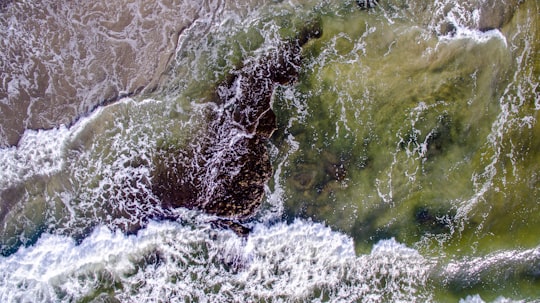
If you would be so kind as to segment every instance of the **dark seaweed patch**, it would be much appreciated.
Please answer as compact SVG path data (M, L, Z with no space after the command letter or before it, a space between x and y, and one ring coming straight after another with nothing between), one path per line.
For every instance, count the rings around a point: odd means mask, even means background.
M277 85L290 83L296 80L301 62L301 46L310 39L321 35L320 26L315 22L308 25L295 40L283 44L276 50L258 60L245 63L240 69L232 72L225 82L217 86L212 103L218 105L217 109L209 109L206 113L206 127L199 133L194 136L194 142L186 148L167 145L161 147L156 156L152 182L154 193L166 209L170 208L185 207L199 210L222 217L241 219L253 216L261 203L265 184L270 178L272 170L267 149L268 140L276 128L276 117L270 106L273 91ZM249 232L241 228L240 233Z

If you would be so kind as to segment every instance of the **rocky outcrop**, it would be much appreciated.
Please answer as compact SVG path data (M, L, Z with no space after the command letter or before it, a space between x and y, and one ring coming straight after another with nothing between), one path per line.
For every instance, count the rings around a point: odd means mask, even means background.
M512 18L515 12L522 0L508 0L504 1L496 0L487 0L482 2L480 6L479 18L478 23L478 29L482 31L486 31L494 29L500 29L509 22Z
M296 79L301 60L301 45L311 37L320 35L320 29L312 25L296 41L284 44L269 54L257 60L248 62L240 69L231 73L231 77L224 83L218 86L215 93L215 99L210 102L206 113L207 125L188 148L165 147L159 153L153 178L153 191L165 209L181 207L196 209L225 218L240 219L251 217L259 207L264 193L264 186L271 176L272 169L267 148L268 140L276 128L276 118L271 108L271 98L276 85L288 83Z
M378 5L378 0L356 0L357 3L361 9L367 9L372 8Z

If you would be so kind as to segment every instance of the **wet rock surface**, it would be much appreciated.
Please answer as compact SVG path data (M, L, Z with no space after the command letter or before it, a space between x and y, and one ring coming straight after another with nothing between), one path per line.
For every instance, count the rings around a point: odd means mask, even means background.
M296 79L301 61L301 44L321 33L312 28L295 41L284 44L261 59L248 62L241 68L232 72L228 80L216 88L215 96L206 112L207 125L195 142L186 149L164 148L156 162L156 168L153 179L153 191L159 198L164 208L172 208L183 207L201 210L207 213L231 219L242 219L252 217L260 206L264 191L264 186L271 176L272 169L267 148L268 140L276 128L276 117L271 108L271 100L274 89L277 85L290 83ZM241 233L248 232L243 227Z
M367 9L375 7L378 5L378 1L376 0L358 0L356 1L358 5L361 9Z
M486 31L496 29L500 29L509 22L512 18L519 5L524 0L508 0L504 1L492 0L485 0L480 6L480 11L478 25L479 30Z

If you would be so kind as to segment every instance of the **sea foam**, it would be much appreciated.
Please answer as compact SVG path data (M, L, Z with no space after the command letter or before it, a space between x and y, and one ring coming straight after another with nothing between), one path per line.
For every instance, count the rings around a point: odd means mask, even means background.
M429 264L418 252L392 239L379 241L370 254L356 256L352 239L321 224L297 219L291 224L279 223L271 226L260 224L255 226L253 233L243 240L229 230L212 230L206 224L194 225L172 222L152 222L136 235L125 235L100 226L78 245L71 238L46 234L42 236L34 246L22 248L12 256L0 258L0 300L26 302L75 301L83 299L114 297L121 300L133 300L139 302L158 302L162 300L196 300L200 302L241 302L262 300L267 302L312 301L350 302L361 299L366 302L410 302L428 298L421 292L424 287Z

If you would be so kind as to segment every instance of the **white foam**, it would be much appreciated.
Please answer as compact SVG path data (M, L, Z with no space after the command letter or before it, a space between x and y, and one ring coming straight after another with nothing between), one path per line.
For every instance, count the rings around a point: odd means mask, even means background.
M88 116L81 119L71 127L69 128L64 125L48 130L26 130L21 138L18 146L9 147L0 149L0 190L7 188L19 182L23 182L34 176L50 176L60 171L65 164L66 150L66 145L68 144L92 123L103 114L105 107L99 107ZM150 99L137 103L132 99L128 98L124 98L116 104L129 104L133 106L141 105L158 102L157 100Z
M470 295L472 296L468 296L465 298L460 300L459 303L485 303L487 302L483 300L480 295ZM498 297L498 298L491 302L496 303L523 303L526 301L522 300L513 300L503 297Z
M0 150L0 192L13 189L28 194L12 197L2 195L7 206L2 215L1 244L3 249L10 249L7 243L17 243L16 238L26 244L27 237L39 232L28 227L26 232L22 234L21 229L27 223L19 218L33 212L32 208L39 207L44 212L35 225L43 225L71 235L80 233L85 229L100 223L116 227L131 228L142 224L159 210L159 203L150 203L155 199L150 188L151 171L153 167L152 157L155 150L155 143L163 134L158 130L176 122L161 121L155 118L156 113L162 113L164 103L151 99L139 101L126 98L112 105L98 108L89 116L81 119L70 128L62 127L56 129L25 132L18 147L7 148Z
M502 34L500 30L496 29L486 31L482 31L463 26L458 26L455 32L446 35L441 37L441 41L465 40L472 40L478 43L486 43L494 39L498 39L503 43L506 48L507 42L506 37Z
M512 275L516 276L523 273L519 272L527 268L533 271L536 266L540 264L540 247L524 250L506 250L493 253L482 257L466 258L462 260L456 260L449 263L445 268L445 276L450 277L459 277L459 279L469 279L472 277L476 278L482 276L494 280L505 280L507 276Z
M272 301L321 301L323 296L328 296L331 302L348 302L361 298L370 302L410 302L429 298L421 292L429 265L418 252L392 240L385 240L378 243L368 255L355 256L353 240L320 224L298 220L289 225L282 223L272 226L257 225L246 241L227 230L210 230L204 225L193 227L171 222L152 223L136 235L126 236L100 226L78 246L68 237L45 235L32 247L22 248L12 256L0 258L0 301L7 302L77 301L86 296L98 296L94 291L117 285L113 293L117 299L141 302L154 302L166 297L170 300L196 300L202 302L235 302L255 300Z
M0 190L27 179L36 175L50 175L61 170L63 163L63 147L71 132L64 126L61 127L50 130L27 130L22 137L18 147L12 147L0 149Z
M460 40L464 39L476 41L478 43L485 43L493 39L498 39L502 41L506 47L507 43L506 37L497 29L482 31L478 29L481 17L480 9L477 2L471 1L462 1L458 2L451 0L438 0L434 2L434 12L431 18L429 27L436 32L440 33L442 24L450 24L455 29L447 33L445 33L439 38L443 41L456 40Z

